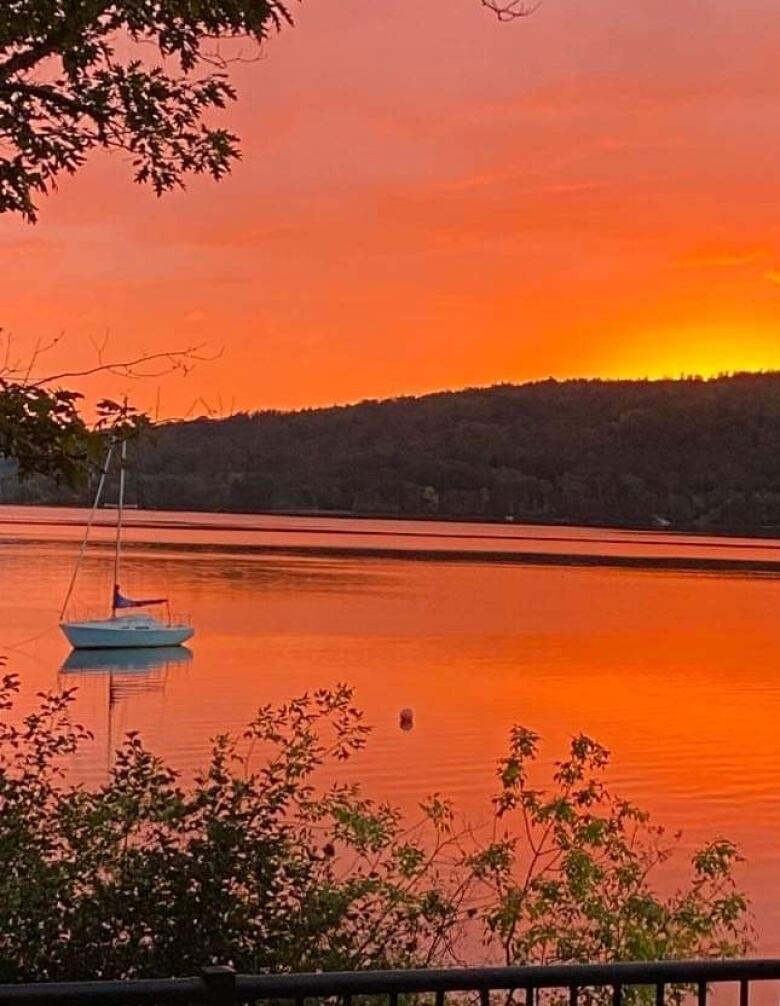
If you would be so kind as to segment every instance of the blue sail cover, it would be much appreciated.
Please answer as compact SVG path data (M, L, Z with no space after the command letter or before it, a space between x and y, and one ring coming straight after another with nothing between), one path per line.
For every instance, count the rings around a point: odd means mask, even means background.
M133 608L163 604L167 603L167 598L162 598L135 600L124 597L121 593L118 584L114 586L113 609L122 609Z

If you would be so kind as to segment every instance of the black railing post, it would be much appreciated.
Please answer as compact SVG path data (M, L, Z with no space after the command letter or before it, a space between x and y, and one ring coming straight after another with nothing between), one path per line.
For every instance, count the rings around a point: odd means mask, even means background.
M207 1006L236 1006L236 973L232 968L223 966L211 966L201 969L201 977L206 989L206 998Z

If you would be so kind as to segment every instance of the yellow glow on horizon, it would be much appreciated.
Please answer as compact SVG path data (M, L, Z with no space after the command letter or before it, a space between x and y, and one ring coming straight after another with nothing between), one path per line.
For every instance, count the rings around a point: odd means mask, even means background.
M692 325L684 328L649 330L625 341L626 349L611 360L604 369L603 376L610 378L626 377L656 379L691 377L713 378L726 374L749 372L753 373L780 370L780 332L767 328L748 332L726 324L719 326Z

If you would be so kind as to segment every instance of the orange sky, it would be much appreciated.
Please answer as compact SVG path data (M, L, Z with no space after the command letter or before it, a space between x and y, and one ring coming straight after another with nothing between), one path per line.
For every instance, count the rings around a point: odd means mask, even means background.
M21 349L65 332L49 363L56 370L93 363L92 341L110 333L109 356L206 342L223 356L188 375L130 386L136 401L153 405L160 387L161 411L170 415L214 409L288 407L550 376L636 376L780 367L777 321L780 302L780 75L777 71L780 23L776 0L600 0L599 4L549 0L532 19L501 26L473 0L305 0L296 27L269 45L264 59L238 69L242 100L224 119L243 135L245 158L230 179L218 185L204 180L162 201L132 185L122 159L100 157L44 204L36 228L7 218L0 220L0 321ZM103 379L86 390L121 392L127 384Z

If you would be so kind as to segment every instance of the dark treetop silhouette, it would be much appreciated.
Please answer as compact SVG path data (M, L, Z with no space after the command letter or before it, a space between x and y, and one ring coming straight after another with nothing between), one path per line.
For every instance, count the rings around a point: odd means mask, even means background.
M47 193L61 173L74 173L83 165L89 152L96 148L118 149L130 155L136 181L150 184L158 195L183 183L188 174L208 173L219 180L239 155L238 136L205 120L214 109L221 109L238 95L229 78L230 50L219 49L219 41L244 39L260 46L271 33L292 22L290 5L279 0L201 0L197 4L176 0L13 0L0 10L0 211L18 212L31 221L37 218L36 195ZM519 0L480 0L502 20L528 15L533 8Z

